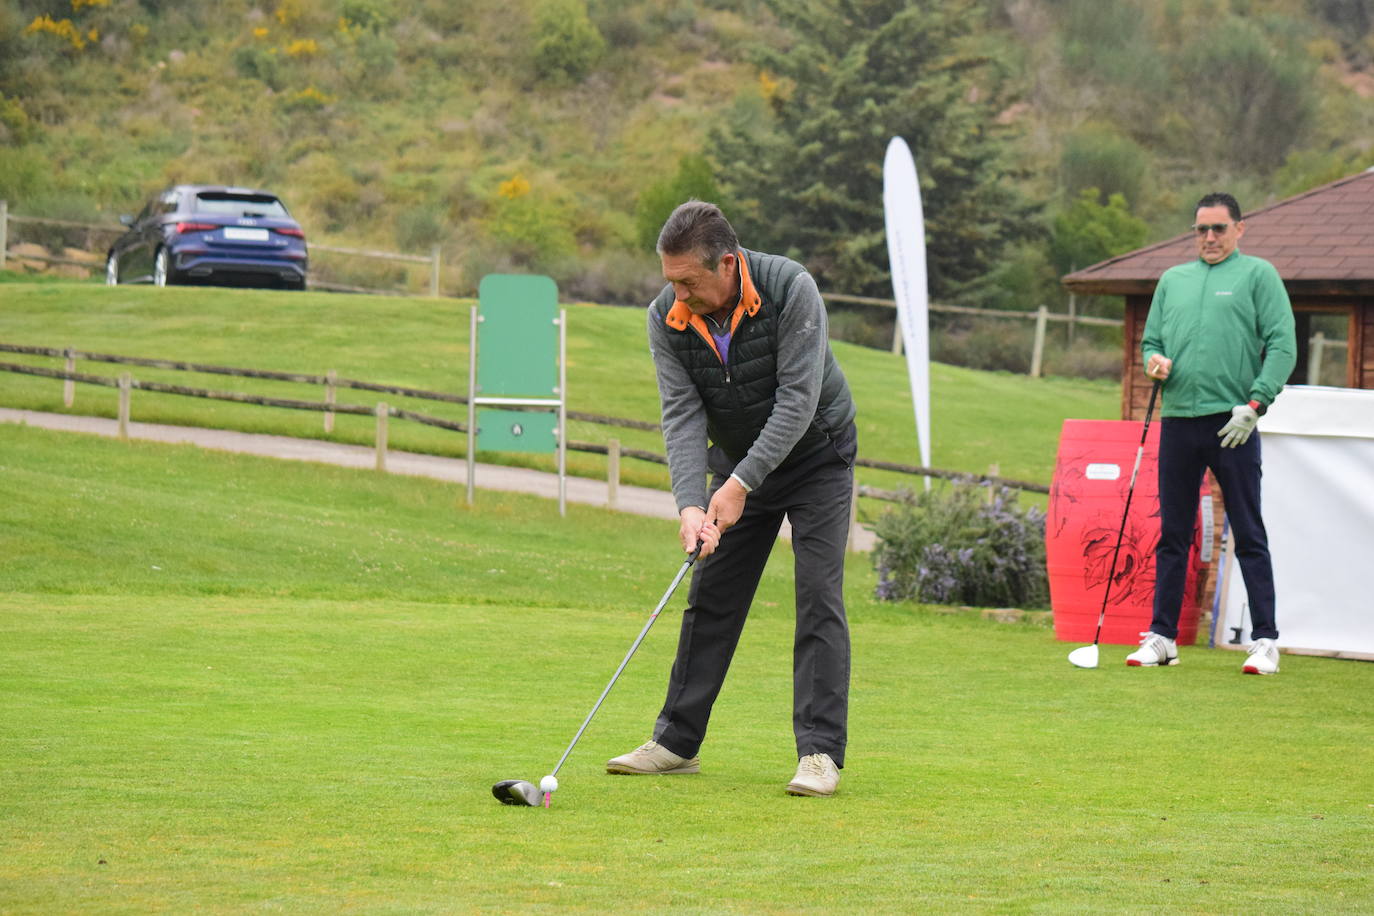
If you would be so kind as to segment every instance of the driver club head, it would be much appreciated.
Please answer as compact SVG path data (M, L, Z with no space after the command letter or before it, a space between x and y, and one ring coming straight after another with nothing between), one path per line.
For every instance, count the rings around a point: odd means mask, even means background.
M492 788L493 795L503 804L521 806L537 807L541 805L542 795L537 786L525 780L504 780L495 784Z
M1069 662L1076 667L1094 669L1098 667L1099 655L1098 645L1094 644L1074 649L1068 656Z

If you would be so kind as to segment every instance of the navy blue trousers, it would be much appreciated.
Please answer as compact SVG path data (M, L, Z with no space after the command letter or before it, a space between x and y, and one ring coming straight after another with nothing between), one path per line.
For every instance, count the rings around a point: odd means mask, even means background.
M796 622L793 652L793 727L798 757L825 752L842 768L847 740L847 718L850 669L850 638L843 597L844 561L850 521L855 445L852 425L837 441L794 463L775 470L747 498L741 520L725 532L715 553L696 565L665 701L655 726L654 740L678 755L692 757L699 752L714 703L723 684L758 585L785 515L791 523L795 576ZM724 483L728 475L715 474L712 491Z
M1156 550L1156 581L1151 632L1176 640L1186 580L1188 557L1194 537L1201 481L1205 470L1211 469L1220 486L1248 599L1253 639L1277 637L1273 575L1265 525L1261 516L1261 448L1259 432L1254 432L1246 443L1234 449L1222 449L1217 433L1231 418L1230 412L1192 418L1163 418L1161 428L1158 470L1162 534Z

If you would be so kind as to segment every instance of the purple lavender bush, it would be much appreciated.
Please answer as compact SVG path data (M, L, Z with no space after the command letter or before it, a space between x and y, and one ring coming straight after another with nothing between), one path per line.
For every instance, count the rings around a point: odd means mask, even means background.
M1044 549L1045 516L1038 507L1019 508L1013 489L964 480L917 494L906 492L904 501L884 511L875 527L877 542L872 559L880 577L874 593L881 600L913 600L927 603L998 607L1042 607L1047 602L1048 588Z

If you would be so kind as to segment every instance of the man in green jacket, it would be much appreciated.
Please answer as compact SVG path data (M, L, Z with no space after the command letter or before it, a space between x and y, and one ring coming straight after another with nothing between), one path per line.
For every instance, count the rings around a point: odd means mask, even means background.
M1157 285L1141 343L1146 375L1164 385L1158 469L1161 535L1156 551L1156 586L1150 630L1143 634L1141 648L1127 657L1128 666L1177 665L1177 630L1203 472L1210 467L1221 488L1249 603L1253 642L1241 670L1250 674L1275 674L1279 666L1274 585L1266 532L1261 513L1261 443L1255 427L1294 369L1296 358L1295 324L1289 299L1276 269L1268 261L1242 254L1236 247L1245 230L1239 203L1228 193L1204 195L1194 210L1199 259L1167 270Z

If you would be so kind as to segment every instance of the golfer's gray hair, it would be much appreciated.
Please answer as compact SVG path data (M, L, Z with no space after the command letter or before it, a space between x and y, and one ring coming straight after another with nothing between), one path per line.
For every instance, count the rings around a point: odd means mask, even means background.
M736 233L719 208L714 204L694 199L678 206L667 219L658 238L656 250L659 255L679 255L695 253L700 254L706 267L714 269L723 255L735 252L739 246Z

